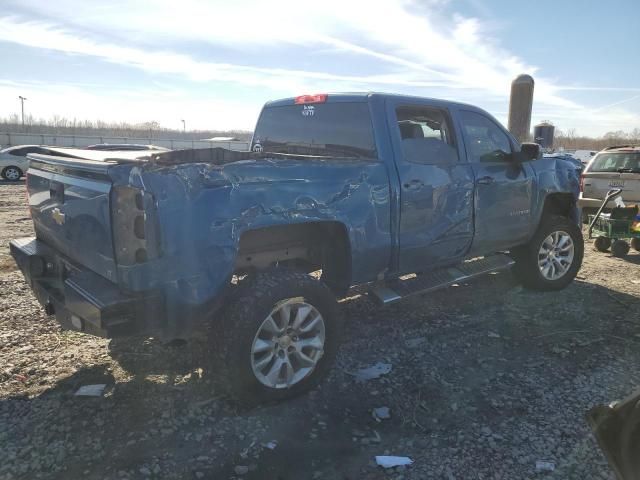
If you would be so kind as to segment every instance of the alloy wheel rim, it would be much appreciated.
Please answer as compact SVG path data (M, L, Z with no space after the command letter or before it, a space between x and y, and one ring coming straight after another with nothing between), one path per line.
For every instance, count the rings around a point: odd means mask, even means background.
M567 232L559 230L551 233L544 239L539 249L538 256L538 266L541 273L544 278L550 280L558 280L566 274L572 265L575 251L574 243L570 235Z
M14 168L8 168L5 172L7 179L12 180L16 180L20 178L20 174L18 170Z
M251 362L253 373L260 383L270 388L278 389L289 388L306 378L315 370L324 352L325 334L325 326L323 317L317 309L302 298L291 298L279 302L261 324L254 338L251 349Z

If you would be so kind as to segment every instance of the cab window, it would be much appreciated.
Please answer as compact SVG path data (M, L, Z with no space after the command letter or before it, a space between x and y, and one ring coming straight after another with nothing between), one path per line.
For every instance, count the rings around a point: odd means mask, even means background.
M468 157L470 162L499 162L507 160L508 155L512 152L511 143L507 135L494 121L482 114L475 112L462 110L460 114L462 126L462 131L465 142Z
M396 109L398 133L401 139L404 159L409 162L427 164L456 162L458 158L449 121L445 112L439 109L417 106L404 106Z

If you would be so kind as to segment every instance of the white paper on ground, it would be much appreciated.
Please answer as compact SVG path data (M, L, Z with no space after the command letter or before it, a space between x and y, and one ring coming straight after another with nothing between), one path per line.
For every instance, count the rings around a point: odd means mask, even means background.
M365 381L378 378L383 375L388 374L392 370L392 366L390 363L386 363L378 362L378 363L370 367L365 368L360 370L355 373L356 380L361 381Z
M544 471L551 472L555 470L555 463L550 461L543 461L539 460L537 461L536 462L536 471Z
M391 418L390 411L389 407L384 406L386 407L382 407L374 408L374 414L375 418L382 420Z
M94 384L92 385L86 385L82 386L75 392L75 396L92 396L97 397L102 396L107 384Z
M386 468L390 468L398 466L409 465L413 464L413 460L408 457L396 456L377 456L375 457L377 465Z

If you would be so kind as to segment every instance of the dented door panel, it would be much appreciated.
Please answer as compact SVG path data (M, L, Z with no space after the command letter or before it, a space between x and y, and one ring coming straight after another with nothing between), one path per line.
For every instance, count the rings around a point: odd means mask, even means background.
M140 182L156 195L158 218L161 228L163 258L142 267L152 270L162 269L167 275L159 275L155 270L141 274L141 266L119 269L124 283L143 286L142 274L149 281L171 278L200 277L199 287L175 285L175 289L182 289L186 299L196 302L218 293L232 273L240 238L247 231L272 226L323 221L337 221L343 224L349 236L352 261L352 283L367 281L386 271L390 260L390 231L389 182L384 164L377 160L315 160L264 159L240 161L221 166L209 164L182 164L174 166L157 166L140 171ZM126 168L121 167L119 182L129 182L130 175Z

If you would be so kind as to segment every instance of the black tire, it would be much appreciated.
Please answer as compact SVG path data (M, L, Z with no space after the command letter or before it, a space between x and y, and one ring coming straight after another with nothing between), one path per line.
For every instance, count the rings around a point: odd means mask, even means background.
M0 176L4 179L8 181L19 181L23 174L22 170L18 167L10 165L6 167L0 172Z
M626 241L622 240L615 240L611 247L611 251L614 257L622 258L625 257L629 252L630 246Z
M640 252L640 238L632 238L631 241L631 247L635 250L639 252Z
M513 250L512 255L516 263L514 267L514 273L524 286L535 290L550 291L563 289L574 279L581 266L584 252L584 245L581 228L566 217L555 215L550 215L543 218L535 234L529 243ZM538 255L543 243L548 236L557 231L564 231L570 236L574 246L573 260L567 271L560 277L556 279L548 279L542 273L538 265Z
M603 236L599 236L594 240L594 245L595 249L601 252L607 252L611 245L611 239L607 237Z
M222 312L222 335L220 335L220 323L215 322L210 332L217 333L215 340L222 359L223 374L230 394L241 404L250 405L281 400L299 395L313 388L325 377L334 361L342 334L342 323L336 298L325 284L303 273L280 268L258 273L253 278L242 280L229 304ZM252 346L260 327L277 305L287 299L300 299L317 309L324 322L324 340L323 351L313 370L306 376L289 387L270 387L262 383L254 373L252 365ZM273 348L278 348L276 341Z

